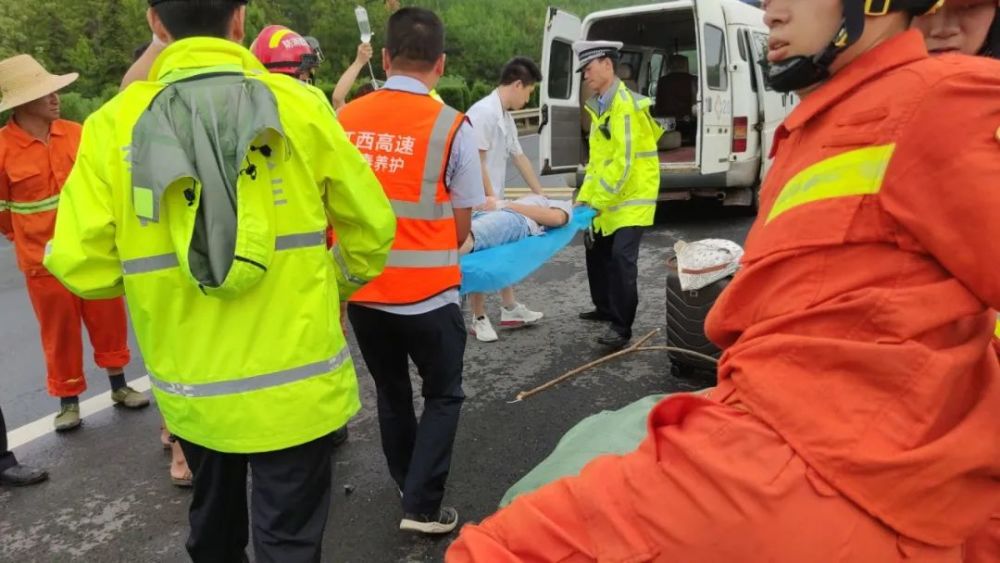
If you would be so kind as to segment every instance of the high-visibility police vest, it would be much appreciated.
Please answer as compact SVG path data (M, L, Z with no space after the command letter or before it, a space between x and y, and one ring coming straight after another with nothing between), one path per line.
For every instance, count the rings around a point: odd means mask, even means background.
M425 95L391 90L379 90L345 106L337 116L361 153L369 160L389 199L397 218L396 237L383 273L352 296L351 301L385 304L406 304L418 302L460 285L456 228L451 201L445 185L445 176L453 139L464 118L463 114Z
M124 294L158 405L171 432L187 440L221 452L248 453L281 450L314 440L342 427L360 407L356 376L347 343L340 328L337 266L326 249L327 210L324 205L323 182L332 157L350 147L321 92L281 75L268 74L247 48L222 39L192 38L171 43L158 58L150 74L156 80L134 84L87 119L76 167L67 182L61 205L68 206L66 215L60 214L45 265L71 290L88 299ZM247 153L240 190L255 190L272 202L273 232L266 274L238 295L218 297L199 289L179 262L177 241L190 237L190 224L172 219L187 212L185 199L167 192L158 211L149 213L157 199L133 184L133 129L169 81L234 71L265 85L276 101L289 150L253 150ZM353 180L360 189L349 206L360 211L356 221L366 224L391 224L391 212L373 177L367 173ZM355 237L371 233L368 229L339 233L344 244L357 244ZM237 108L214 107L225 116L235 117ZM385 251L362 257L381 262Z
M590 157L586 170L586 176L577 199L594 207L600 212L594 221L594 229L608 236L622 227L653 225L660 182L660 166L656 144L663 131L649 114L651 100L630 91L620 80L613 86L610 106L600 113L596 97L588 101L585 106L591 117L589 152Z

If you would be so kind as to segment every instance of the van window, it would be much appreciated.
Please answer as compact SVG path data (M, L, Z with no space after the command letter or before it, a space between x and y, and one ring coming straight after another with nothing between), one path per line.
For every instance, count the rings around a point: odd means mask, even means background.
M722 30L710 24L705 24L705 39L706 51L705 55L706 69L706 80L709 88L716 90L726 90L728 86L727 62L725 50L725 36Z
M548 93L549 98L566 100L570 99L572 91L573 69L574 58L571 44L558 39L553 41L549 60Z
M745 42L745 31L741 29L738 33L738 48L741 60L748 61L747 46Z
M749 61L751 68L750 77L752 90L755 94L759 92L758 80L758 76L762 76L762 69L758 68L752 68L758 65L757 61L753 60L753 52L751 35L749 30L741 29L738 36L739 40L741 55L745 61ZM749 52L745 55L743 52Z
M649 78L649 86L647 94L650 98L655 98L659 78L663 72L664 55L661 53L653 53L649 60L649 65L647 74Z
M765 75L764 59L768 50L768 37L766 34L759 32L753 32L752 35L757 48L756 52L760 54L760 58L754 61L761 70L761 76ZM767 91L773 91L766 80L764 80L764 86Z

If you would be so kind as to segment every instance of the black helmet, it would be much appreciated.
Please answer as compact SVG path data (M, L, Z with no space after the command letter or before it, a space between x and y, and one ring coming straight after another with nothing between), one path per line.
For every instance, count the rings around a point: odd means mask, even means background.
M864 32L865 17L870 16L882 16L894 11L904 11L916 16L933 12L943 4L945 0L843 0L843 21L840 29L831 42L822 52L812 56L798 56L774 63L763 61L768 71L765 78L771 88L780 92L789 92L803 89L818 83L829 77L829 67L840 53L858 40Z

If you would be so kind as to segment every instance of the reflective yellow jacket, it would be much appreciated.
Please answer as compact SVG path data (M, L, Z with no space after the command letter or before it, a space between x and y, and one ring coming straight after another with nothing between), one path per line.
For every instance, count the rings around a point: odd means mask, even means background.
M306 443L341 427L361 408L353 363L340 325L339 306L357 287L381 273L395 233L395 216L375 176L336 121L333 110L321 92L280 74L270 74L244 47L221 39L195 38L174 42L157 58L148 81L133 84L91 116L85 124L77 163L64 188L54 235L44 265L73 292L87 299L126 295L130 315L158 404L172 433L216 451L243 453L271 451ZM204 73L240 73L267 86L275 99L287 148L267 158L257 150L246 157L268 179L267 192L273 191L273 250L267 271L257 283L236 297L222 299L200 290L179 267L175 241L182 207L165 199L158 222L139 218L134 200L140 192L132 181L132 129L165 85ZM339 245L333 255L325 247L327 224L334 226Z
M589 157L585 178L577 199L592 206L599 212L594 221L595 230L607 236L623 227L652 225L660 183L660 168L656 143L664 131L649 115L650 100L632 92L619 80L612 88L614 92L610 106L600 113L596 96L585 104L591 118Z

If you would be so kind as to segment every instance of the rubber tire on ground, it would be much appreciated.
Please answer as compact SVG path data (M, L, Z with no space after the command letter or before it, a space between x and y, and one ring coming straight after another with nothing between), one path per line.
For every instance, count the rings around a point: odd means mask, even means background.
M682 291L677 270L676 258L671 258L668 264L668 274L666 288L667 309L666 314L666 337L668 346L689 350L716 358L721 355L721 351L706 337L704 326L706 317L720 294L730 282L731 278L720 280L707 287L694 291ZM716 366L706 361L683 353L668 352L671 365L671 375L683 379L715 381Z

